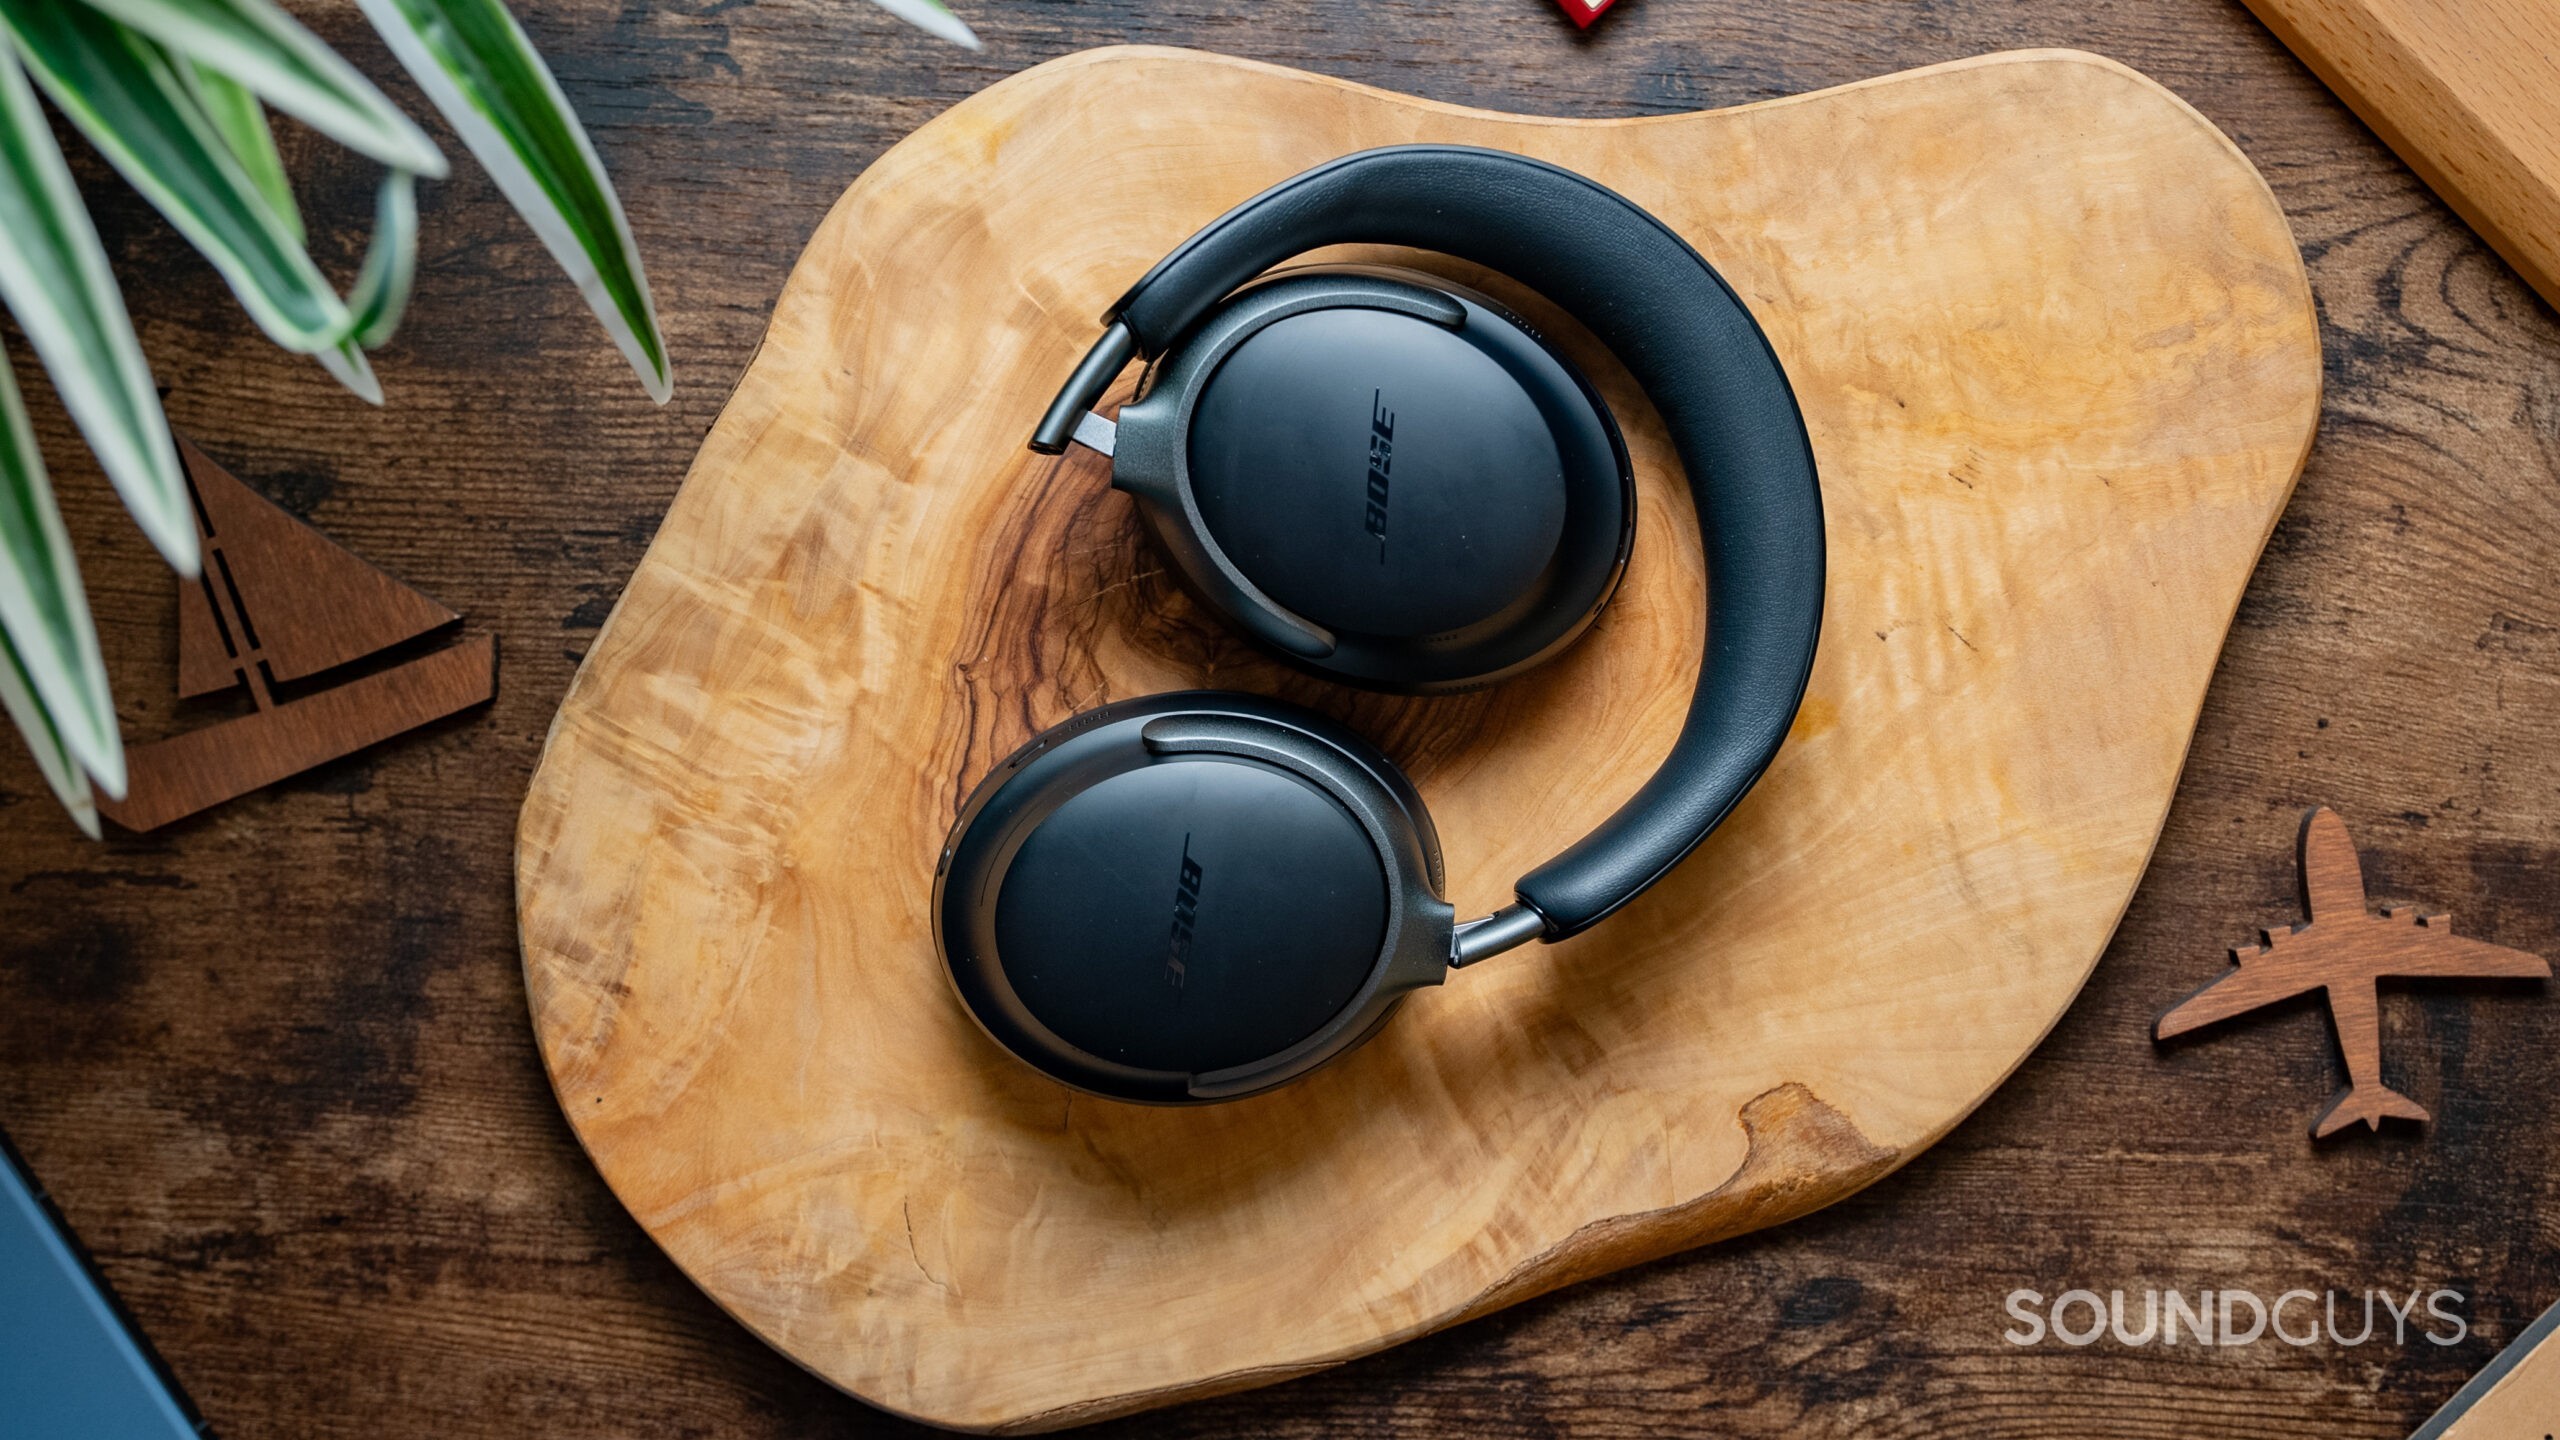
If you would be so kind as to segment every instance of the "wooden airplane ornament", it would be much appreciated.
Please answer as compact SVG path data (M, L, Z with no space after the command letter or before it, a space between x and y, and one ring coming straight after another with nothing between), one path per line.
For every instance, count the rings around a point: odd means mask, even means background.
M182 699L246 688L254 711L127 750L128 788L122 800L99 800L99 813L130 830L153 829L493 698L496 657L494 637L478 636L363 674L347 667L460 621L457 613L393 579L265 500L181 438L177 442L198 521L205 562L199 579L180 582L178 691Z
M2446 914L2425 915L2403 906L2369 914L2358 855L2342 818L2325 806L2305 814L2298 841L2305 920L2297 925L2262 931L2262 944L2229 952L2238 969L2207 985L2158 1019L2154 1037L2164 1040L2318 989L2324 990L2350 1080L2315 1120L2313 1134L2323 1138L2360 1121L2376 1131L2385 1117L2427 1121L2426 1109L2380 1082L2378 981L2385 978L2547 978L2552 972L2546 960L2524 952L2453 936Z

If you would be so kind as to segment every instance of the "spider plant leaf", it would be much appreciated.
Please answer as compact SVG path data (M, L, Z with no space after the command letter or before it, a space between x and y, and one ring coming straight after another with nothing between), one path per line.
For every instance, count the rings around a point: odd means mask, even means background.
M981 48L981 43L972 30L939 0L873 0L877 5L891 14L939 38L976 50Z
M115 794L123 790L124 762L115 713L81 579L8 357L0 353L0 633L8 640L14 669L47 721L52 743ZM45 746L31 736L41 759Z
M181 575L194 576L199 564L196 525L158 394L96 231L32 89L5 43L0 43L0 294L53 379L54 388L142 530Z
M35 698L22 665L6 634L0 631L0 710L5 710L27 742L48 785L81 829L92 839L100 838L99 818L87 779L63 746L51 720Z
M359 72L271 0L84 0L90 6L153 38L172 52L221 73L334 140L385 165L440 177L446 173L445 159L428 137Z
M573 281L653 398L663 403L672 392L668 361L645 274L618 197L583 128L551 73L500 0L357 0L395 54Z
M378 193L375 227L362 268L347 301L357 323L353 339L365 348L378 348L391 337L405 310L414 280L418 231L414 179L407 171L387 170Z
M388 170L378 193L376 226L348 305L355 318L355 330L331 350L318 351L314 357L334 379L371 405L383 404L382 388L364 351L387 342L405 308L414 275L417 227L413 177L406 171Z
M384 403L384 396L379 382L362 347L352 337L329 350L316 352L314 358L324 370L351 392L371 405L378 407Z
M193 87L206 115L297 244L307 244L307 234L263 105L254 94L221 72L190 61L182 73Z
M10 32L35 79L60 110L225 278L253 320L283 347L305 353L332 348L352 330L352 317L319 270L260 196L255 183L218 132L170 56L158 43L81 4L52 0L0 0L0 24Z

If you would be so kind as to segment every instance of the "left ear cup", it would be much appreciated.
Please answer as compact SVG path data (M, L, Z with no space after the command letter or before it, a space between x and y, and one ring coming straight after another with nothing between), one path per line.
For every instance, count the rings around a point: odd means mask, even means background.
M1237 693L1187 692L1107 705L1037 737L987 776L959 813L936 876L935 931L954 988L980 1026L1010 1052L1061 1081L1111 1098L1168 1103L1234 1098L1293 1079L1359 1044L1410 990L1445 978L1455 917L1442 898L1437 841L1417 793L1385 755L1339 725L1295 706Z
M1143 397L1121 409L1116 428L1113 484L1130 494L1188 590L1229 624L1305 669L1365 687L1426 694L1473 688L1506 678L1557 654L1588 628L1620 579L1632 541L1633 474L1615 422L1591 385L1528 327L1481 295L1411 270L1337 265L1284 270L1229 297L1157 362Z

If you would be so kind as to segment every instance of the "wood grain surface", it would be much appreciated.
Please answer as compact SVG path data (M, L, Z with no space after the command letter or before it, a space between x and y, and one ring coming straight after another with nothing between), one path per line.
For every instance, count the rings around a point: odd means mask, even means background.
M2547 300L2560 306L2560 8L2538 0L2248 0L2253 10Z
M2322 800L2354 817L2374 900L2450 908L2468 934L2546 955L2560 944L2560 322L2237 2L2154 0L2138 6L1625 0L1584 39L1544 0L960 0L990 48L958 53L841 0L626 5L518 0L618 178L658 288L679 376L675 403L653 409L547 258L474 168L426 191L418 302L380 364L391 403L375 412L255 333L210 271L70 139L177 423L264 494L503 639L509 678L495 704L148 837L82 842L24 761L0 760L0 1118L224 1436L829 1436L920 1433L808 1375L717 1310L624 1213L559 1116L525 1016L509 858L515 819L550 717L757 343L802 243L860 170L926 119L1014 70L1090 45L1132 41L1202 46L1456 103L1590 118L1673 113L1785 96L2011 46L2080 45L2137 66L2197 106L2264 172L2304 249L2323 323L2322 434L2238 613L2149 873L2085 992L2013 1078L1937 1146L1861 1195L1789 1225L1581 1285L1312 1377L1099 1426L1109 1435L2404 1436L2560 1292L2560 1007L2433 991L2384 1003L2385 1078L2437 1112L2428 1128L2312 1144L2302 1119L2337 1067L2313 1004L2235 1022L2234 1041L2155 1049L2148 1024L2293 895L2295 817ZM2459 1287L2472 1330L2452 1347L2014 1348L2002 1297L2069 1286ZM30 385L133 736L177 728L173 589L39 384ZM326 260L352 275L374 200L369 168L289 128L284 140ZM394 69L349 6L298 9L376 76Z
M769 334L563 704L520 822L518 890L532 1016L565 1111L620 1198L724 1309L820 1374L895 1411L969 1428L1044 1429L1286 1378L1587 1277L1805 1212L1881 1177L1967 1114L2049 1029L2095 962L2148 857L2231 613L2308 448L2319 406L2316 324L2294 244L2260 178L2191 108L2124 67L2078 51L2013 52L1733 111L1620 122L1530 120L1452 108L1201 52L1116 47L1069 56L972 98L885 155L828 215L785 288ZM1501 687L1443 701L1360 696L1260 660L1182 598L1096 457L1042 458L1022 443L1113 297L1188 234L1248 196L1341 154L1407 140L1513 147L1609 184L1692 241L1754 310L1788 372L1823 472L1829 571L1822 647L1791 739L1745 805L1681 868L1607 925L1420 996L1362 1052L1278 1093L1215 1109L1144 1108L1081 1097L1003 1057L952 1002L932 943L930 865L965 794L1033 734L1099 702L1211 684L1287 695L1379 737L1418 783L1442 833L1451 899L1470 916L1510 903L1510 882L1612 814L1659 765L1685 712L1705 629L1700 548L1660 426L1602 351L1566 341L1629 425L1643 517L1620 596L1571 657ZM1567 320L1507 292L1550 335Z

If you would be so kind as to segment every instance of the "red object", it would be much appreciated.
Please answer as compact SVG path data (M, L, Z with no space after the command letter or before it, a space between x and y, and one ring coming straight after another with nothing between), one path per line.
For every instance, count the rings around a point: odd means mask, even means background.
M1617 0L1555 0L1579 28L1587 28L1613 5Z

